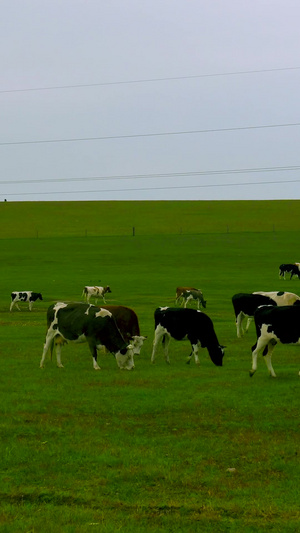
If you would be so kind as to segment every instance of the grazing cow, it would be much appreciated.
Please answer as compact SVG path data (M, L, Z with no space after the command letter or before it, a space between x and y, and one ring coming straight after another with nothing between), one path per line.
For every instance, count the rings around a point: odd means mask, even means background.
M188 358L187 363L189 363L193 354L195 359L196 364L199 364L198 351L200 347L207 348L208 352L213 363L217 366L222 366L222 362L224 354L224 347L220 346L216 335L212 321L206 314L200 311L192 309L171 308L167 307L160 307L154 312L155 324L155 335L153 343L153 349L151 358L151 362L154 363L158 343L162 340L164 348L166 362L170 363L168 352L169 345L171 337L177 340L189 339L192 347L192 351Z
M134 355L139 355L142 346L144 341L147 337L140 335L140 330L138 318L135 312L131 309L127 307L119 305L106 305L101 308L108 310L112 314L121 333L125 341L131 344L133 348Z
M182 292L182 297L184 305L184 309L185 308L187 307L187 303L191 300L196 300L197 302L197 306L198 310L200 307L200 303L205 309L206 307L206 303L207 303L204 299L203 294L201 290L186 290Z
M96 286L85 286L83 290L83 291L82 295L87 303L89 303L91 297L95 297L95 304L97 304L98 298L102 298L104 303L106 303L104 296L106 293L110 293L112 292L109 286L102 287Z
M276 307L262 306L257 309L254 316L257 337L257 341L252 348L252 367L250 373L251 378L257 370L257 357L262 351L265 362L271 376L276 377L271 361L272 353L277 343L299 345L300 343L300 306L286 306Z
M284 280L285 278L285 274L288 273L290 274L290 280L291 280L293 276L297 276L299 280L300 278L300 273L299 268L297 264L281 264L279 268L279 277L283 277Z
M175 303L177 304L180 300L182 297L183 292L187 291L188 290L201 290L194 287L177 287L176 290L176 296Z
M11 312L13 308L15 305L17 309L20 310L19 306L17 302L28 302L29 306L29 311L31 311L33 306L33 303L39 299L39 300L43 300L41 293L39 293L31 291L15 291L11 293L11 299L10 310Z
M88 342L90 351L93 358L93 366L96 371L100 369L97 363L97 349L103 346L116 357L117 363L120 368L130 370L134 368L133 352L132 346L125 341L120 332L112 315L109 311L90 304L80 303L67 303L59 302L50 306L47 313L47 323L48 329L47 333L40 365L41 369L43 367L46 355L49 349L53 350L54 343L56 348L57 366L62 368L61 357L61 345L70 342Z
M236 294L232 297L232 301L236 318L237 336L239 338L248 331L250 325L253 319L254 313L259 305L274 305L272 306L294 305L300 302L300 298L297 294L281 291L277 292L265 292L243 293ZM243 322L245 318L247 318L247 323L244 331Z

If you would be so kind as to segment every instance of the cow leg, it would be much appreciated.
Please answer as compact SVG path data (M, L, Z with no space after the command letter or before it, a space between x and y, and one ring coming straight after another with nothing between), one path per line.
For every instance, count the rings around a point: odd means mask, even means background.
M29 311L32 311L33 303L31 300L29 303Z
M151 358L151 363L154 363L155 359L156 352L158 345L162 340L164 335L166 334L166 330L160 325L158 325L155 330L155 333L153 343L153 348Z
M252 348L252 367L249 374L251 378L257 370L257 358L259 353L267 346L268 342L268 341L262 339L262 337L260 337L257 342Z
M10 310L11 312L14 306L20 311L20 308L17 302L13 301L12 301L10 306Z
M253 317L248 317L247 320L245 331L245 333L247 333L251 323L253 319Z
M164 337L163 341L164 347L164 351L165 359L168 364L170 364L169 353L168 355L170 341L170 337L167 333Z
M103 295L103 301L105 305L106 303L106 301Z
M96 345L91 342L89 342L89 346L93 359L93 367L95 370L99 370L101 369L98 364L97 361L97 350Z
M237 335L238 338L241 338L244 332L243 329L242 324L244 316L243 312L242 311L237 315L236 319Z
M193 349L195 361L196 365L199 365L200 363L198 355L199 349L201 347L201 343L199 341L196 346L195 344L194 347L194 351Z
M42 368L44 367L44 363L46 356L47 352L48 352L52 342L56 334L56 333L53 329L49 329L47 333L45 342L43 350L42 357L40 363L40 368Z
M62 363L61 360L61 343L56 343L55 346L56 353L57 365L58 368L64 368Z
M273 368L271 361L272 354L275 347L277 343L275 342L277 341L270 341L268 345L268 351L264 358L266 365L269 371L270 376L276 378L276 375Z
M198 343L196 344L192 344L191 342L192 350L192 351L187 360L186 363L189 364L193 355L194 355L195 362L198 366L200 364L198 354L199 347Z
M192 350L189 356L187 357L186 364L190 364L192 356L193 356L193 347L192 345Z

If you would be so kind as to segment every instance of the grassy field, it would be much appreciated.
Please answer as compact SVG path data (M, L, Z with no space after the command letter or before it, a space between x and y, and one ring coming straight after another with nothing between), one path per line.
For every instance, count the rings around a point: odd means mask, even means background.
M260 357L257 373L250 380L251 348L255 340L254 325L243 339L237 339L231 297L236 292L286 290L300 294L300 280L284 281L277 276L280 263L300 261L298 202L178 202L28 203L2 204L0 208L1 232L0 295L1 377L0 408L1 412L0 532L66 533L98 531L109 533L117 531L130 532L294 532L299 530L299 457L299 352L297 347L277 346L272 360L278 379L269 378L265 364ZM65 346L62 352L63 370L48 358L42 371L39 366L46 329L45 319L47 307L56 300L79 301L85 284L109 284L112 290L107 302L131 306L138 313L142 334L148 336L133 372L120 371L112 355L99 354L100 372L94 371L87 345ZM200 352L200 367L185 364L189 343L170 341L171 366L166 365L160 350L155 366L150 364L154 327L153 312L160 305L174 305L176 285L193 285L201 288L207 301L207 314L212 318L219 341L226 346L223 368L214 367L205 349ZM23 306L21 311L9 312L11 290L34 290L42 293L45 300L37 302L31 313Z

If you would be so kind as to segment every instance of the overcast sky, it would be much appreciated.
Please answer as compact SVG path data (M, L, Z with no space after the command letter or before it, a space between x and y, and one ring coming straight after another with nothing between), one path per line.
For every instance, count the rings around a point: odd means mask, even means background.
M300 59L300 0L5 0L0 3L1 66L0 89L1 114L0 129L0 201L102 200L255 199L300 199Z

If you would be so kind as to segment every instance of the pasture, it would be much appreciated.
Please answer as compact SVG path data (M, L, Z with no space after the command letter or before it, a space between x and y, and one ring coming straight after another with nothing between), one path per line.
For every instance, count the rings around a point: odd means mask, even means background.
M254 324L244 338L237 339L231 296L238 292L285 290L300 294L300 280L279 279L278 268L281 263L300 261L298 202L152 202L8 204L0 205L1 233L0 293L1 377L0 408L1 412L0 529L4 532L66 533L100 531L104 533L121 532L254 532L267 531L293 532L298 530L300 517L299 460L299 418L300 360L298 347L277 345L273 358L273 366L278 377L272 380L261 357L255 377L250 378L251 348L255 341ZM107 303L127 305L138 313L142 335L148 336L132 372L120 371L112 355L99 353L100 372L94 370L87 344L65 346L62 350L63 370L47 357L44 370L39 367L46 330L46 309L55 301L82 301L81 295L84 285L110 285L112 293L107 296ZM202 289L219 341L226 346L223 368L214 367L206 350L200 350L200 366L184 364L190 350L189 342L170 341L170 366L164 362L162 349L158 351L155 365L150 364L154 327L153 313L157 306L173 306L177 285L190 285ZM15 290L34 290L42 293L44 299L35 303L31 314L25 304L20 304L21 310L9 313L10 293Z

